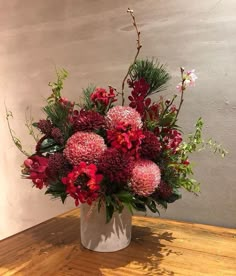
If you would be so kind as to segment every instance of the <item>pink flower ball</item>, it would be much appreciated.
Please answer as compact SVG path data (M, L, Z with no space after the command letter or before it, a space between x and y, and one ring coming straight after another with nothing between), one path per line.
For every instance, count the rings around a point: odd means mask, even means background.
M102 137L94 133L90 132L86 132L78 131L68 139L64 150L64 154L68 161L73 165L77 165L82 161L95 164L97 163L100 157L107 147L106 146Z
M129 125L134 129L138 129L142 127L142 122L140 114L134 109L130 107L124 106L115 106L109 110L106 117L107 124L109 128L116 128L117 125L124 124Z
M135 162L134 168L132 172L132 176L130 182L131 187L135 193L141 196L145 196L146 197L152 194L159 185L161 180L161 173L159 167L153 162L149 160L143 160L142 159Z

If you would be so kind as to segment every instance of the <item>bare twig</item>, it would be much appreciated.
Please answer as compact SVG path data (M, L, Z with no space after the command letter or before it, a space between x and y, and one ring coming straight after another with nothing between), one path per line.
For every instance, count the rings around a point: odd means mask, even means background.
M28 130L30 135L32 136L36 143L37 142L39 141L39 139L38 135L35 134L33 126L33 118L31 113L31 109L29 107L26 109L25 116L25 126L26 126Z
M14 131L12 130L10 125L9 118L13 118L13 116L12 112L7 109L6 104L5 106L6 114L6 118L8 126L8 129L11 136L13 142L16 146L21 152L22 153L29 158L30 154L27 153L22 147L21 141L14 135Z
M182 105L184 100L184 92L185 88L184 83L185 82L184 75L184 68L182 67L180 67L181 75L182 82L181 91L181 97L178 109L176 114L175 121L176 122L178 116Z
M137 51L135 56L134 59L133 63L129 66L128 70L123 80L122 85L122 89L121 93L122 99L122 106L124 106L125 99L124 94L124 92L125 82L129 74L130 70L132 66L136 61L139 54L140 50L142 46L140 42L140 31L139 31L137 26L136 21L134 14L134 11L128 8L127 12L131 15L133 21L133 25L136 31L137 35Z

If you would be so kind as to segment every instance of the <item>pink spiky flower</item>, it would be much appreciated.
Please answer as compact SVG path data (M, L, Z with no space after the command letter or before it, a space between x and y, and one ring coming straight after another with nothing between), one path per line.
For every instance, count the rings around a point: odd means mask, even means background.
M117 126L125 123L127 125L131 125L129 126L133 129L140 129L142 126L142 122L140 114L134 109L130 107L124 106L115 106L109 110L106 117L106 120L108 128L113 129L111 128L116 128Z
M134 168L132 172L132 176L130 181L130 185L133 191L138 195L147 197L153 193L159 185L161 180L161 173L159 167L153 162L149 160L141 159L135 162Z
M98 161L100 157L105 150L106 146L102 137L94 133L90 132L84 132L80 131L82 132L77 132L68 139L63 153L69 162L73 165L77 165L82 161L86 162L90 164L92 163L96 164Z

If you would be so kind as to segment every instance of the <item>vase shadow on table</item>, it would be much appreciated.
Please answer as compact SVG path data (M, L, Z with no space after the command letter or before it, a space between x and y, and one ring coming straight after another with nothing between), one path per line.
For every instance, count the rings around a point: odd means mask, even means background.
M23 271L32 272L35 264L53 256L56 275L110 275L111 270L122 274L122 269L127 269L127 271L137 271L137 275L174 275L170 268L166 269L160 266L163 259L171 254L180 255L180 253L171 249L171 242L175 239L172 233L167 231L158 233L153 231L152 228L134 225L132 228L132 240L129 246L122 250L112 253L100 253L91 251L84 248L80 242L80 219L74 216L54 218L48 221L22 233L22 238L32 241L31 250L25 250L24 254L19 256L21 260L28 264ZM11 269L12 265L5 259L4 267Z

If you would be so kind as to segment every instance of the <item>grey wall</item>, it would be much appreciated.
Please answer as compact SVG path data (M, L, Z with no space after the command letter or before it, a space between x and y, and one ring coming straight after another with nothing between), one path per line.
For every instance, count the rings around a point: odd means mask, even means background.
M194 156L196 177L202 184L201 194L198 198L185 193L183 199L170 207L163 217L232 227L236 226L235 212L236 208L235 154L236 144L235 138L236 100L235 92L236 82L236 19L235 15L236 0L207 0L203 1L193 0L189 4L184 0L147 0L113 1L105 0L95 1L81 0L45 1L16 0L6 1L0 0L0 115L0 129L1 133L0 154L0 238L8 236L73 207L73 203L69 202L65 207L58 202L52 201L37 190L31 189L31 184L20 179L19 167L24 158L13 146L7 130L4 112L4 99L15 115L13 127L29 149L33 144L24 128L24 110L26 106L31 106L36 119L40 117L39 112L44 100L49 94L47 82L54 79L54 65L66 68L71 73L65 88L65 96L76 100L80 94L81 88L92 82L100 86L111 84L119 88L123 77L134 54L136 37L131 25L131 21L126 12L128 6L134 9L140 26L143 48L140 56L158 57L163 63L167 63L169 71L173 75L166 97L175 92L175 86L179 81L179 65L190 69L195 68L199 78L195 89L189 90L186 94L185 104L180 117L180 121L186 133L191 131L196 120L201 115L205 121L205 137L212 137L223 143L230 153L224 160L208 152L202 153Z

